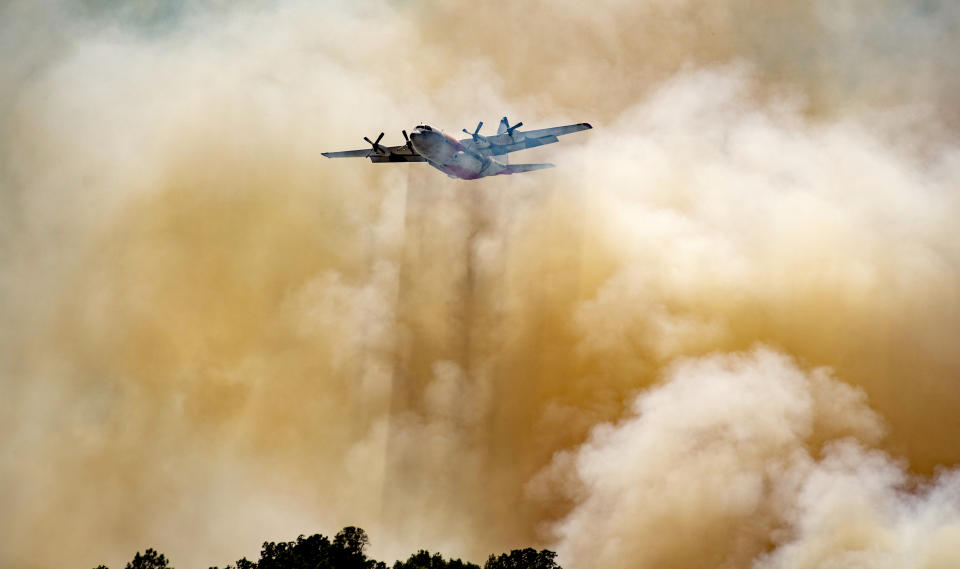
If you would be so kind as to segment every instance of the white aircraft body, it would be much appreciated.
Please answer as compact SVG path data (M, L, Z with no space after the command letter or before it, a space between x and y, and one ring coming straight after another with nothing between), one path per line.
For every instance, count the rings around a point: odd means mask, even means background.
M363 137L371 145L369 149L322 153L325 157L334 158L365 157L376 163L399 162L425 162L454 178L475 179L487 176L513 174L554 167L554 164L507 164L506 155L512 152L558 142L558 136L593 128L589 123L583 123L526 131L518 130L523 122L510 126L505 116L500 123L497 136L480 135L481 121L473 133L463 130L472 137L459 140L427 125L420 125L408 136L406 130L402 132L407 143L398 146L386 147L380 145L384 132L374 141Z

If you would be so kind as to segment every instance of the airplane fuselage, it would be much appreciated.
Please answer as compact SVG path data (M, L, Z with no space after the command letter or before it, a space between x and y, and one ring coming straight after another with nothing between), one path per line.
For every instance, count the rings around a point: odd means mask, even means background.
M508 166L490 157L483 156L466 148L457 140L451 136L428 126L418 126L416 131L410 134L410 142L415 150L432 166L444 172L449 176L464 179L474 179L487 176L500 174L508 171Z
M384 146L379 143L385 137L383 132L374 140L364 137L365 141L371 145L370 149L350 150L321 153L328 158L367 158L374 163L396 163L425 162L451 177L470 180L495 175L507 175L534 171L555 167L549 163L531 163L509 164L505 157L510 153L557 142L559 136L592 128L589 123L582 123L522 131L517 130L524 123L520 122L510 126L505 116L501 121L496 135L480 135L479 131L483 124L481 120L473 132L463 129L471 138L457 139L427 125L420 125L409 135L403 130L405 144L394 146Z

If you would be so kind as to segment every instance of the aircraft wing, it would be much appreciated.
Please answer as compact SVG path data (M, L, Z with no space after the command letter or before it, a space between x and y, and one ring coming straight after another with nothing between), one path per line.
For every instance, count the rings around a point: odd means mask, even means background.
M521 132L527 138L538 138L550 136L559 136L585 130L592 129L592 126L588 123L580 123L576 124L526 131Z
M380 151L376 151L372 148L359 150L355 150L332 152L323 152L322 155L329 158L345 158L368 157L373 163L392 162L423 162L426 160L406 145L400 145L398 146L386 147L380 146Z
M553 143L558 141L559 136L593 128L589 123L574 124L527 131L517 131L510 133L504 133L493 136L481 137L476 140L472 138L462 139L460 143L482 154L489 155L499 155Z
M371 149L363 149L361 150L356 150L332 152L323 152L322 155L329 158L341 158L364 157L368 157L374 151Z
M405 146L386 148L391 152L384 154L378 154L372 153L369 157L373 163L394 162L426 162L424 157L410 150ZM395 152L392 151L395 149L402 149Z

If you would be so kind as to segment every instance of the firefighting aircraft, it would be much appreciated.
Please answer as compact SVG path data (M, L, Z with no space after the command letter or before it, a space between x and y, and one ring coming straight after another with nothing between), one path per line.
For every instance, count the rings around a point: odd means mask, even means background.
M528 164L508 164L505 156L509 153L557 142L559 136L593 128L590 124L584 123L526 131L519 131L522 121L512 126L504 116L494 137L479 134L483 122L479 123L474 132L462 130L471 137L459 140L427 125L420 125L408 136L406 130L402 131L406 143L398 146L386 147L380 145L384 132L374 142L364 136L365 141L372 145L369 149L321 153L328 158L366 157L375 163L400 162L425 162L447 174L450 178L475 179L488 176L513 174L554 167L550 163ZM495 156L504 156L501 161Z

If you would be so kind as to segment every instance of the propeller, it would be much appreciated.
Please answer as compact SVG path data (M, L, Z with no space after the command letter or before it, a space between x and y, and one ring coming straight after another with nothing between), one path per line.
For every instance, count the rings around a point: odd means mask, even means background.
M469 134L473 137L474 141L478 141L486 138L481 135L479 135L479 131L484 123L481 120L477 126L474 132L470 132L465 129L462 129L464 133Z
M384 137L384 133L382 131L376 140L377 141L372 141L368 138L364 136L364 140L373 146L373 150L379 154L384 154L385 152L384 148L379 144L380 140Z
M406 146L412 153L413 149L411 143L411 142L406 131L402 129L402 133L404 138L406 142Z
M517 123L516 125L510 126L507 117L503 117L501 121L501 129L497 132L509 134L507 136L512 136L513 132L518 128L524 124L521 122Z

